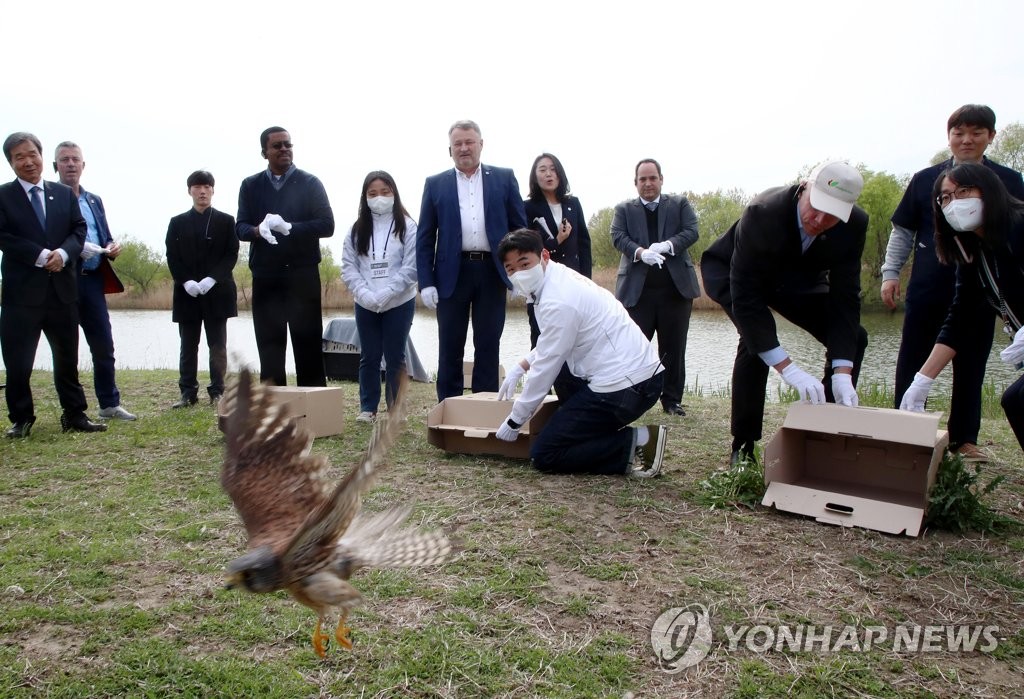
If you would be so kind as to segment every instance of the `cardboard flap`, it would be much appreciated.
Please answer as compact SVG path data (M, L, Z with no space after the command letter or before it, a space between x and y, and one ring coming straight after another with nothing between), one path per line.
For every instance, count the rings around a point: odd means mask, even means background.
M468 428L463 431L464 436L474 438L485 438L492 434L494 430L488 430L476 428Z
M832 404L814 405L803 403L792 403L789 408L784 424L785 428L869 438L874 440L912 444L932 448L936 443L941 413L932 412L918 413L884 408L850 407Z
M762 500L763 505L786 511L813 517L819 522L843 526L868 528L892 534L903 534L914 537L919 534L925 510L920 508L848 494L776 481L769 485Z

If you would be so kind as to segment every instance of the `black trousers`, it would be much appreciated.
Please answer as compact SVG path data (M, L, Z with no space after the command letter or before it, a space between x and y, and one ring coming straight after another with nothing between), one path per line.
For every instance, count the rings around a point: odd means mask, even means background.
M661 361L665 368L663 389L660 397L662 404L680 404L686 380L685 356L688 328L693 304L692 299L682 297L672 284L661 286L645 287L636 305L626 310L649 340L657 333L658 350Z
M254 276L252 306L254 328L260 361L260 379L281 386L286 385L286 351L289 331L295 360L297 386L326 386L322 349L322 319L320 282L318 268L310 266L285 271L276 276Z
M766 397L766 383L770 369L758 355L749 353L742 336L739 343L732 376L732 405L731 432L734 438L733 451L751 445L762 438L764 407ZM829 318L828 294L791 294L775 296L768 305L786 319L810 333L819 343L826 346ZM855 357L849 358L854 363L852 381L856 386L868 341L867 332L859 326L857 332ZM826 353L823 381L827 402L834 402L831 385L832 368L831 363L833 358ZM731 308L726 311L732 319Z
M1007 388L1002 397L1001 404L1020 446L1024 451L1024 375Z
M227 318L207 318L202 320L179 322L180 349L179 362L179 388L182 396L187 396L196 399L198 392L198 349L202 331L205 324L209 360L210 382L207 391L211 398L222 395L225 389L225 378L227 367L226 338Z
M5 395L10 421L15 423L35 418L33 399L30 386L32 367L41 334L45 335L53 355L54 383L63 412L70 417L85 413L87 405L83 388L79 381L78 368L79 319L77 303L62 303L50 285L43 306L28 307L6 304L0 309L0 346L6 371L6 384ZM16 294L15 290L5 289L5 293Z

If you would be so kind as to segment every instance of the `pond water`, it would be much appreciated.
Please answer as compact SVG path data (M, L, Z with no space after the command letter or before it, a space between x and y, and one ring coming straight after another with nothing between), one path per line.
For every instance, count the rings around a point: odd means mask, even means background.
M126 369L176 369L178 364L179 337L169 311L112 310L110 314L115 342L117 366ZM720 311L693 312L689 331L686 363L688 391L698 387L706 393L728 388L738 335L731 321ZM891 385L900 338L902 315L883 313L862 316L862 322L870 335L861 380ZM813 338L783 319L777 317L781 343L799 364L815 375L823 365L825 351ZM228 322L229 363L233 370L243 363L258 368L258 358L251 313L243 312ZM525 310L509 307L501 345L501 363L507 367L529 351L529 328ZM411 339L425 368L432 374L437 370L436 317L432 311L418 310L413 323ZM1006 386L1016 378L1016 372L999 361L998 352L1005 344L1002 333L997 333L996 346L990 358L987 379L999 386ZM52 357L45 339L40 342L34 366L43 370L52 369ZM83 337L80 344L80 368L89 372L93 366ZM779 379L773 371L770 376L769 397L775 397ZM200 370L208 363L205 340L200 345ZM948 390L949 370L938 380L942 390ZM325 315L324 324L332 318L351 316L343 311ZM466 359L472 360L471 330ZM289 348L288 371L295 372Z

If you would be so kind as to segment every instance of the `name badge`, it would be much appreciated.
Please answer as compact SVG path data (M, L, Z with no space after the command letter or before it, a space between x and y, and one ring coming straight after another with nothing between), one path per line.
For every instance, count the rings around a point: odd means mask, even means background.
M371 279L377 279L386 278L388 275L388 261L373 261L370 264Z

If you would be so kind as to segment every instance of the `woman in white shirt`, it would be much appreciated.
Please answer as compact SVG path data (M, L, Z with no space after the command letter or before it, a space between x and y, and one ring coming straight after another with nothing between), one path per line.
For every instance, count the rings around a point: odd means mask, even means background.
M403 207L394 179L385 171L371 171L364 180L357 219L344 241L342 260L342 278L355 300L355 317L361 351L359 370L360 422L374 422L381 395L380 373L382 356L386 364L385 381L385 400L388 407L392 405L405 364L405 351L414 313L417 280L416 267L416 224Z

